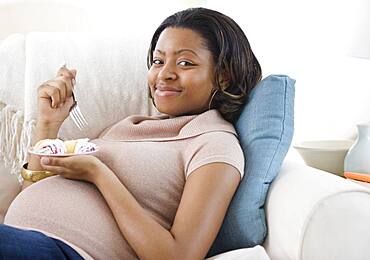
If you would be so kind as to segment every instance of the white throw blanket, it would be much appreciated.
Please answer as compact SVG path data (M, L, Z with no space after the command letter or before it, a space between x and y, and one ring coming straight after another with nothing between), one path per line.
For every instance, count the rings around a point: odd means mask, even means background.
M89 128L80 132L69 117L64 124L60 132L60 138L65 139L82 138L80 137L95 138L106 127L129 115L136 114L150 115L159 113L152 107L147 95L147 80L146 55L150 40L139 35L133 37L132 32L128 38L122 31L122 35L79 33L30 33L25 36L16 35L7 39L1 44L0 53L0 125L0 153L6 164L12 166L12 173L19 174L21 166L27 159L27 151L30 145L37 115L37 89L40 84L54 77L59 68L65 60L69 68L77 68L75 95L79 105L89 124Z
M23 113L24 108L25 78L25 36L21 34L13 34L4 40L0 46L0 155L3 159L6 166L10 166L13 173L19 173L19 170L27 156L27 148L30 142L30 133L32 130L32 120L25 123Z

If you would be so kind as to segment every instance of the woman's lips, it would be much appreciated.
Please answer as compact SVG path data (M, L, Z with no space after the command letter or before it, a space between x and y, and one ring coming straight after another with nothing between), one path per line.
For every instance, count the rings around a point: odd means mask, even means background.
M169 90L161 90L157 88L155 91L155 95L156 95L160 97L164 97L175 96L180 95L181 91Z

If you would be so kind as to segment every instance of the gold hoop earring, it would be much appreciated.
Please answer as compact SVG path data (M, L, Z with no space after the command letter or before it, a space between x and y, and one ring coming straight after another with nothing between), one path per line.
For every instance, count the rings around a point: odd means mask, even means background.
M217 88L213 93L210 100L209 105L209 110L211 110L211 105L215 95L218 90Z

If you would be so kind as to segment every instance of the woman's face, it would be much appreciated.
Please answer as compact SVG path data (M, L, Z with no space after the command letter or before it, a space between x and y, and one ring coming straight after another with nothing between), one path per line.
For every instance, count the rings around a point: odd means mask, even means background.
M189 29L179 28L166 28L160 35L155 49L153 53L153 62L148 74L148 81L151 93L157 108L161 112L173 116L196 114L204 112L208 109L210 98L213 91L213 76L214 64L211 52L205 46L203 38L196 32Z

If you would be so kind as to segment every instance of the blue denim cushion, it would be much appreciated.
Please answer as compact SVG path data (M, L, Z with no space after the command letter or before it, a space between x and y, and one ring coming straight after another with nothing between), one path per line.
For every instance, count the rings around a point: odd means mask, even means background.
M294 107L295 81L287 76L283 75L270 75L261 81L253 90L249 100L235 126L238 133L240 142L245 156L245 174L231 203L220 231L208 254L210 256L234 249L246 247L250 247L263 243L267 233L264 205L268 189L271 183L277 175L280 170L283 161L290 146L293 135L294 125Z

